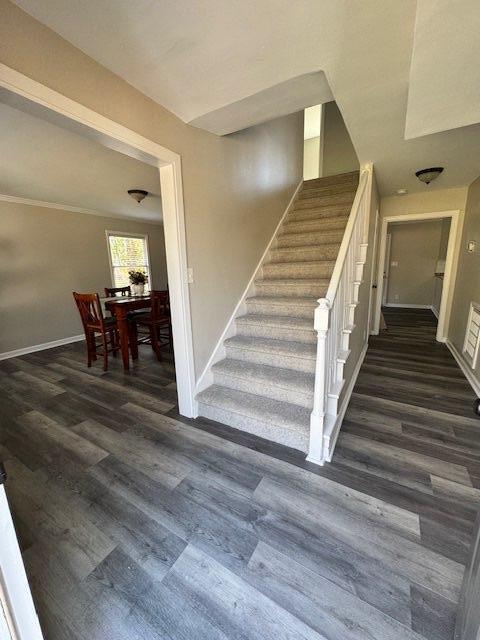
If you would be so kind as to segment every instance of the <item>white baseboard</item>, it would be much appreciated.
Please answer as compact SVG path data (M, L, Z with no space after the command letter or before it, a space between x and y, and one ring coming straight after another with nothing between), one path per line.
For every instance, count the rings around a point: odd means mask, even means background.
M224 330L220 336L204 369L197 381L195 392L195 396L202 391L213 384L213 379L212 366L224 358L226 354L224 343L226 339L235 335L236 330L235 323L236 318L246 312L245 300L253 292L254 282L260 272L261 268L286 217L289 212L298 193L303 183L303 178L298 184L287 205L284 212L275 228L266 248L254 270L252 275L243 292L228 321ZM198 406L196 406L196 415L193 417L198 417Z
M382 304L382 307L402 308L421 309L433 310L433 309L432 305L411 304L401 303L385 303L387 304Z
M21 356L36 352L53 348L84 340L85 338L84 334L82 334L44 343L30 346L6 352L0 353L0 360L3 360Z
M471 386L477 397L480 397L480 381L476 377L473 371L461 353L457 349L450 340L446 339L445 344L449 349L465 376L467 380Z
M433 304L431 307L432 312L433 312L437 319L439 318L439 311Z
M324 434L324 444L325 460L331 462L338 437L340 432L344 417L346 412L362 365L368 348L368 340L362 350L352 373L352 375L344 394L341 406L334 423L328 433Z

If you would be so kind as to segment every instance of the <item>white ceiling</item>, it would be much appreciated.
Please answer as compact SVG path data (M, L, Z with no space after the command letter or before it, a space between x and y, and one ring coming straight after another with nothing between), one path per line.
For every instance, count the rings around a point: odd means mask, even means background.
M205 129L218 135L223 135L235 132L260 123L303 110L306 106L325 103L334 100L323 71L300 76L266 89L248 97L206 114L189 122L189 124Z
M75 207L94 214L133 218L158 223L162 222L159 176L158 169L120 153L104 147L97 143L9 105L0 102L0 196L14 196L19 198ZM140 188L149 191L150 195L139 205L126 193L129 188Z
M414 41L410 74L406 130L406 137L411 138L474 124L480 122L480 70L479 57L480 19L480 0L465 0L454 2L450 0L418 0Z
M111 70L185 120L212 130L228 130L238 125L239 111L255 111L259 105L251 96L266 97L261 93L307 74L324 73L330 89L342 113L360 162L374 161L381 194L390 194L402 187L414 192L427 188L414 177L415 170L434 165L445 165L445 172L429 189L468 184L480 174L480 133L477 93L479 84L475 77L480 67L480 38L463 37L451 15L463 14L462 25L477 24L476 0L419 0L419 18L415 51L413 45L417 1L413 0L301 0L294 2L283 0L198 0L194 2L167 0L16 0L18 5ZM431 92L441 102L451 100L453 126L469 125L416 138L430 129L424 126L432 111L425 112L425 97ZM452 128L445 115L440 114L432 130ZM463 74L444 72L452 59ZM412 89L408 111L408 141L405 137L409 83ZM442 52L441 64L436 65L438 51ZM463 121L458 112L469 112ZM266 115L264 104L259 115ZM476 87L468 87L473 78ZM242 101L251 98L246 107Z

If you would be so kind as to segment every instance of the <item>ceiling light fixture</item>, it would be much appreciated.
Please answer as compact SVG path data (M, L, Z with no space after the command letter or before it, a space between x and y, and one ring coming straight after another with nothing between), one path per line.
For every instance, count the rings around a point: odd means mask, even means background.
M427 184L427 185L434 180L444 171L444 167L431 167L433 168L428 168L420 170L415 173L416 177L421 181Z
M140 189L129 189L127 193L139 204L143 201L146 196L148 196L148 191Z

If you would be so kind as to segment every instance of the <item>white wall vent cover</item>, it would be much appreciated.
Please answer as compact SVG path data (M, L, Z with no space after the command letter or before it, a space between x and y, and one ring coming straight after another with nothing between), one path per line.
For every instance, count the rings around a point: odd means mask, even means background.
M472 302L470 307L464 344L463 348L463 352L472 369L475 369L479 352L480 342L480 305L476 303Z

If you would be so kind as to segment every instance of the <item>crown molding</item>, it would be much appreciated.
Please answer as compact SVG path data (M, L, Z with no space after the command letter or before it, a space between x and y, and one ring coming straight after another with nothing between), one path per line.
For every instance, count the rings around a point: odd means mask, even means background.
M163 221L155 221L144 218L135 218L95 209L91 209L74 206L60 203L50 202L15 196L4 194L0 194L0 201L52 209L59 210L70 213L77 213L125 220L163 226Z

